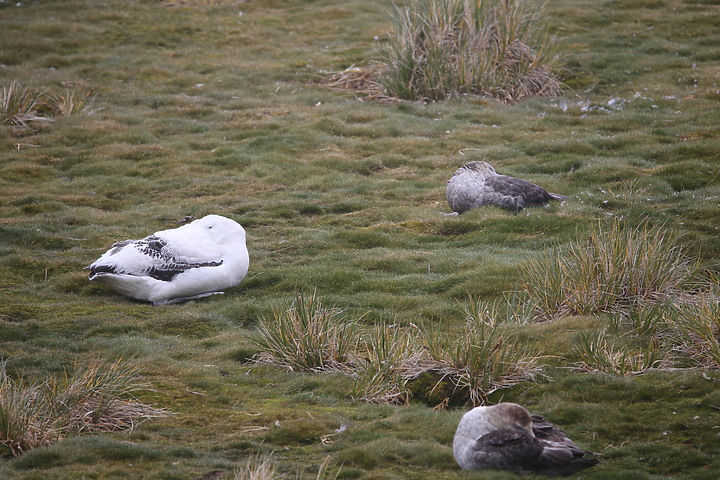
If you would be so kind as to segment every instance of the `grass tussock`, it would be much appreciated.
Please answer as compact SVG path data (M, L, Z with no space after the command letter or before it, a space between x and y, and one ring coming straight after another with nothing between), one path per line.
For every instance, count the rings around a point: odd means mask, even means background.
M500 313L496 303L491 305L471 298L465 309L466 323L463 331L459 337L432 327L421 329L414 325L407 327L383 323L361 330L355 322L348 322L340 317L338 309L325 309L320 299L314 294L309 299L299 294L288 309L275 313L272 320L263 320L258 328L260 337L253 340L262 350L255 357L255 363L268 364L297 371L331 372L352 376L355 381L350 395L354 398L377 404L406 404L411 400L414 381L428 373L439 379L438 384L449 382L452 386L449 396L459 392L474 405L483 404L488 395L500 389L511 387L523 381L531 381L539 371L538 355L523 347L501 328Z
M681 340L678 348L681 352L689 357L693 363L701 367L716 369L720 367L720 299L716 291L702 296L696 302L688 303L677 307L677 315L673 316L675 327L678 333L676 337Z
M615 316L609 329L604 329L597 337L583 331L575 350L582 360L576 365L583 371L598 371L622 375L638 374L652 369L689 368L717 369L720 365L720 301L715 292L717 288L716 283L711 290L686 297L682 303L667 303L662 305L640 306L627 316Z
M52 121L41 113L41 112L46 105L45 101L46 97L45 91L35 88L21 85L18 81L12 81L7 87L3 86L0 96L0 125L9 125L19 127L28 128L32 123L39 122Z
M393 29L387 44L380 53L385 66L379 80L389 94L404 99L421 99L438 100L466 94L487 95L506 103L512 103L529 96L551 96L560 93L560 83L554 73L558 56L551 54L552 40L546 33L541 3L516 0L482 0L475 2L467 0L416 0L406 7L395 7L392 14Z
M427 370L438 373L452 382L456 389L465 390L469 395L470 403L475 406L484 404L488 396L498 390L508 388L526 381L533 381L540 370L538 354L523 346L515 339L503 331L496 311L485 302L470 298L465 307L466 321L463 332L459 335L450 335L437 328L425 329L423 336L423 341L428 353L430 361Z
M253 340L261 350L256 358L256 362L279 366L294 371L333 371L342 370L355 346L356 339L355 322L347 322L338 308L325 308L314 292L310 297L299 293L288 308L274 311L272 319L262 318L258 327L259 337Z
M85 113L93 113L93 107L98 94L95 90L77 86L66 86L64 90L60 92L48 92L46 95L48 104L55 116L62 116L73 115Z
M659 338L653 337L645 342L638 342L634 345L622 344L606 337L607 332L603 331L596 338L584 332L580 338L580 342L576 349L582 359L578 366L580 370L589 372L596 371L621 375L639 374L651 369L660 369L670 366L669 355L669 349L664 346Z
M355 379L355 384L351 395L356 398L373 403L404 404L408 403L410 399L410 392L407 385L408 381L422 373L425 357L415 328L383 324L375 327L361 337L360 347L351 367L351 371Z
M425 395L437 405L444 405L457 398L464 398L474 406L484 404L490 394L501 389L509 388L522 382L533 380L540 370L537 355L521 345L513 338L502 330L497 320L478 317L476 307L467 307L468 317L461 335L454 335L434 327L428 327L421 330L415 327L407 328L380 326L371 331L363 341L363 347L351 369L356 380L352 397L375 403L407 404L410 400L417 381L424 382L429 376L436 382Z
M0 443L8 453L18 456L31 449L50 444L61 436L61 428L46 416L47 406L43 398L41 386L33 384L18 384L8 378L3 368L0 380Z
M264 455L266 456L255 456L248 458L242 466L234 470L233 480L272 480L278 478L278 475L276 466L272 461L270 456Z
M329 77L321 79L321 83L331 87L346 90L350 90L364 94L363 100L377 100L386 101L395 99L387 93L383 84L379 81L379 77L383 69L383 64L378 63L374 63L368 66L351 66L339 72L334 72Z
M134 393L149 389L151 385L140 380L137 369L127 361L121 359L109 365L94 363L79 369L75 374L51 378L43 382L25 381L15 381L6 374L4 366L0 371L0 443L11 455L18 456L32 449L50 444L67 436L107 431L131 431L144 420L170 415L169 411L147 405L134 398Z
M562 249L554 249L543 258L528 263L523 270L524 283L523 288L530 304L534 305L539 317L544 319L570 315L589 315L601 313L613 313L626 314L639 304L659 304L682 293L696 271L696 265L687 255L679 243L679 236L659 227L651 227L644 223L636 227L628 226L615 219L607 230L600 226L595 227L585 242L578 242Z
M63 91L57 91L50 89L41 89L30 86L24 86L16 81L12 81L7 87L3 86L0 96L0 125L8 125L27 129L39 122L47 122L52 121L52 117L74 115L84 113L93 113L93 106L97 95L94 90L76 86L66 86Z
M235 480L276 480L280 478L294 478L301 479L306 477L298 473L295 477L290 477L279 473L276 465L273 461L271 455L256 455L247 459L243 465L235 469L232 478ZM339 477L340 469L334 475L329 471L331 456L326 456L319 466L317 474L313 478L317 480L331 479L334 480Z

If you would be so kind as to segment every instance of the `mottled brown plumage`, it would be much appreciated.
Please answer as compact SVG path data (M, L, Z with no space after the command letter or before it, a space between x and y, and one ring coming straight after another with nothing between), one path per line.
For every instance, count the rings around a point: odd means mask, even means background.
M494 168L488 163L481 161L472 161L459 168L447 183L446 192L448 203L453 211L461 214L473 208L485 205L495 205L505 209L517 212L526 207L541 206L553 200L561 200L568 197L561 195L547 192L545 189L529 182L514 177L497 174Z

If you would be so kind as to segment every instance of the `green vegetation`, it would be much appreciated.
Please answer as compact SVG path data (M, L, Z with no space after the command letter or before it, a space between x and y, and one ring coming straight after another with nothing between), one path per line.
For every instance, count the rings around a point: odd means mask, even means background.
M250 457L243 466L235 470L234 475L234 480L267 480L277 478L277 473L275 467L272 462L271 457L268 456L264 457Z
M259 337L256 342L260 352L257 356L258 363L266 363L296 371L311 371L324 372L341 371L345 369L357 341L354 329L354 322L338 317L342 313L334 309L324 308L314 292L309 299L302 294L297 295L292 305L283 311L274 312L272 319L261 319L259 326Z
M307 371L344 374L354 378L355 384L350 396L374 403L407 404L413 396L426 399L435 398L436 404L448 404L459 397L473 406L484 404L488 396L496 390L513 386L526 380L531 381L538 370L536 356L502 331L496 313L488 315L484 303L471 299L466 308L466 324L460 335L442 332L438 326L431 325L421 331L415 326L410 327L382 324L366 329L358 327L358 321L346 320L336 308L324 308L314 292L310 298L298 293L290 308L274 313L272 319L263 318L258 326L258 338L253 339L259 349L253 360L259 364L267 364L295 371ZM421 386L433 377L436 381L429 389Z
M680 350L686 354L698 365L716 369L720 367L720 300L715 293L702 296L697 302L681 306L676 315L672 317L679 337L681 339Z
M465 310L466 320L464 328L459 334L449 335L440 331L441 327L435 325L425 332L424 342L428 350L431 362L427 369L451 380L456 389L465 390L472 405L483 405L493 392L514 386L525 381L532 381L540 369L538 365L539 355L522 346L510 335L504 333L497 317L488 314L481 303L471 298ZM449 402L449 397L443 401Z
M47 91L27 86L23 86L13 79L8 86L4 86L0 95L0 125L9 125L29 129L35 123L52 121L52 116L89 113L95 98L94 92L85 90L76 86L71 87L66 86L64 91L60 92Z
M529 263L523 270L523 277L527 279L523 287L528 296L528 304L534 307L541 318L551 318L555 316L600 314L604 312L625 315L635 306L664 303L683 294L696 274L696 267L684 253L679 241L661 227L648 228L645 224L629 228L614 219L606 232L601 228L593 228L586 240L572 245L565 249L553 249L544 258Z
M474 94L488 95L506 103L512 103L531 96L552 96L560 93L560 84L556 75L557 56L551 53L552 41L543 25L542 4L534 2L485 0L474 2L464 0L418 0L405 7L395 7L392 17L393 31L381 54L383 66L378 73L379 81L391 95L404 99L437 100L459 95Z
M378 79L365 70L397 38L393 16L414 5L373 0L161 1L0 1L0 290L0 357L4 363L1 431L7 448L0 460L0 478L195 479L224 472L225 477L427 479L516 478L509 473L459 471L450 446L458 419L473 402L515 401L559 424L581 447L603 454L600 466L575 476L579 479L714 479L720 469L718 438L718 259L720 255L720 126L718 111L719 18L706 2L689 0L553 1L543 7L549 43L565 54L558 65L564 88L556 97L529 97L502 105L495 95L458 94L442 101L392 101L366 92ZM159 308L126 299L88 280L83 269L118 240L140 237L210 213L230 216L246 228L251 259L249 275L240 286L207 300ZM124 420L126 428L107 431L42 413L58 395L124 357L149 388L107 395L174 415ZM478 208L459 217L446 216L445 183L460 164L485 159L501 173L522 177L570 199L514 215L495 208ZM279 358L268 347L298 344L306 366L260 361ZM326 322L319 332L311 329L314 321Z
M25 127L32 122L47 121L47 119L40 115L39 111L42 107L42 99L45 93L28 87L23 87L17 81L13 81L7 86L3 86L2 93L0 97L0 124L6 124Z

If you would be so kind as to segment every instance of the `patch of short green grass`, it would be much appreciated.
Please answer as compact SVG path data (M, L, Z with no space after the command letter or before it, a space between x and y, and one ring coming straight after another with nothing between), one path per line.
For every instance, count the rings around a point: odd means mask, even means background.
M578 478L709 479L719 469L716 431L717 379L709 343L696 329L717 313L700 299L709 289L692 283L672 297L686 313L669 307L657 316L637 305L623 306L618 313L588 313L535 322L517 294L526 279L521 266L555 247L561 252L582 244L595 224L605 229L618 217L631 229L658 224L706 271L716 271L720 249L717 169L717 23L705 4L674 0L595 3L562 0L544 5L549 32L565 54L560 78L567 86L558 97L531 98L506 106L479 94L431 102L373 100L361 92L327 87L321 80L365 61L386 45L392 25L387 4L377 1L143 2L68 0L63 2L0 2L0 87L16 83L58 93L76 85L74 105L93 102L83 114L60 115L31 127L0 126L0 352L12 380L56 378L96 358L133 357L155 391L137 393L139 401L178 413L143 423L131 433L107 432L65 439L0 461L1 478L197 478L219 470L230 477L252 457L271 455L277 473L286 478L315 478L329 456L325 477L349 478L463 479L449 451L455 426L468 406L469 395L431 371L410 380L388 376L407 393L397 405L361 401L356 377L248 364L260 349L252 340L260 322L288 309L297 291L316 291L324 306L342 309L341 325L357 320L366 345L381 344L380 325L388 339L400 331L416 335L420 328L436 328L453 348L463 343L467 295L496 307L502 339L534 354L543 374L488 394L485 402L516 401L562 427L581 447L603 453L601 464ZM103 287L89 284L81 269L117 241L177 226L176 220L210 213L226 214L246 226L252 266L244 282L224 295L163 310L128 300ZM514 215L488 207L457 217L445 217L444 182L473 154L499 170L571 197L563 203ZM670 351L675 368L627 375L577 369L583 355L575 348L583 337L606 340L609 353L638 354L655 340ZM477 478L512 478L512 473L475 472Z

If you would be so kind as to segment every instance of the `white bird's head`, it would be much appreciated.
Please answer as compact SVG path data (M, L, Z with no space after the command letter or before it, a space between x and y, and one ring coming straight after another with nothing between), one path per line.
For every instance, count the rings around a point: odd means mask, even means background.
M194 221L190 225L200 229L216 244L226 246L241 245L245 246L246 236L244 228L239 224L233 220L222 216L213 214Z

